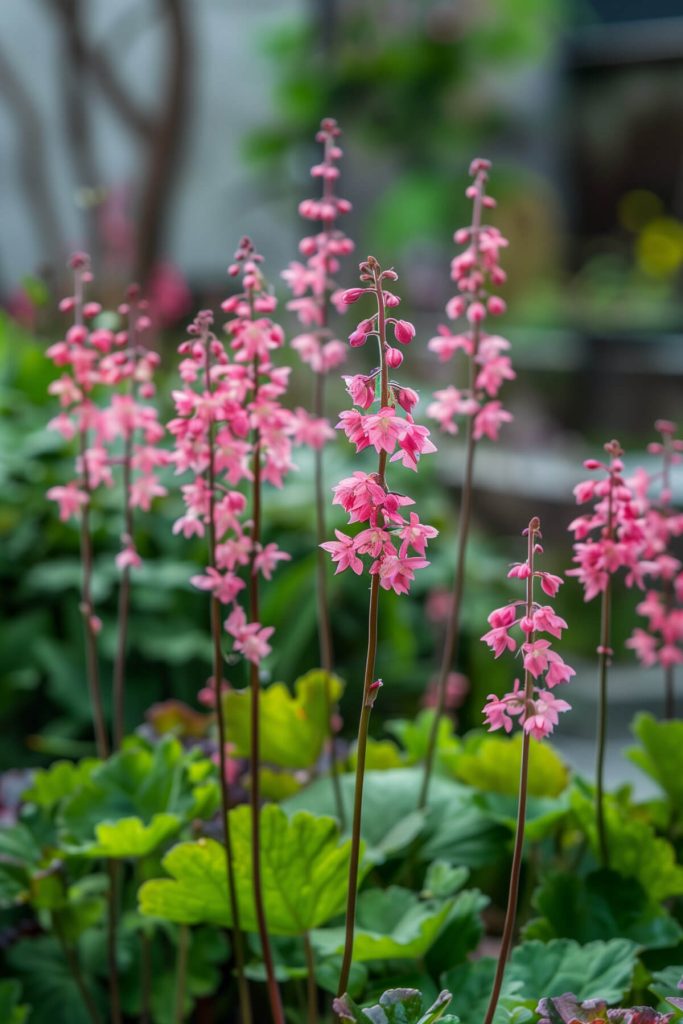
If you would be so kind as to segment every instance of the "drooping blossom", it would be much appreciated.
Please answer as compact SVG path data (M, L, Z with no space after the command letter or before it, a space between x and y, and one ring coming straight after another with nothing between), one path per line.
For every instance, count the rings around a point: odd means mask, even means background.
M658 420L655 425L662 439L647 446L650 453L661 457L662 465L659 473L649 473L640 467L627 482L635 493L644 535L641 556L641 569L647 594L635 609L646 621L646 628L637 627L625 644L634 651L641 664L650 667L658 664L664 669L667 682L667 714L673 715L673 669L683 663L683 562L671 551L675 540L683 534L683 515L672 506L671 468L683 461L683 441L675 437L677 425L667 420Z
M567 575L576 577L584 588L584 600L589 601L606 590L610 578L623 568L627 586L643 586L643 570L641 564L641 554L645 537L640 513L633 490L623 477L622 449L616 440L604 445L609 458L608 463L593 459L585 460L584 465L590 472L605 474L598 478L593 477L577 485L574 490L578 504L593 502L593 510L574 519L568 527L574 535L574 561L577 567L568 570Z
M511 414L503 408L497 397L503 384L516 377L509 355L510 343L505 338L485 330L486 321L505 312L505 302L490 290L505 283L506 275L500 264L501 251L509 244L496 228L482 223L482 211L495 207L496 201L485 193L490 165L488 160L477 159L472 162L470 173L474 180L465 193L473 202L472 224L455 232L454 241L466 247L451 262L451 276L457 287L457 294L447 302L446 313L450 321L466 321L461 327L439 325L437 334L427 345L442 363L448 362L459 352L463 353L466 369L463 387L451 385L434 392L434 401L427 407L427 414L438 421L442 431L453 435L458 432L457 418L470 418L475 442L485 437L497 442L501 426L513 420Z
M570 704L552 693L555 687L567 683L576 672L552 649L552 642L539 633L560 639L568 624L548 605L541 604L534 598L534 585L537 580L542 584L547 574L536 567L535 557L543 552L540 543L540 522L536 517L525 532L529 538L527 560L511 567L507 577L522 580L526 589L526 597L494 610L488 617L489 629L481 638L497 658L508 652L517 654L521 660L525 682L523 686L516 678L513 690L500 697L491 693L483 710L490 732L501 728L510 733L517 718L524 731L540 740L550 734L557 723L559 714L570 709Z
M351 336L362 333L363 345L371 336L379 342L380 367L368 375L359 374L346 378L348 392L359 409L343 410L337 425L360 452L372 447L380 458L377 472L358 471L335 486L333 503L341 505L348 514L350 524L366 524L354 537L335 530L337 540L325 542L320 546L331 554L339 572L349 568L358 575L363 571L363 558L369 558L369 573L378 578L380 587L400 594L408 592L416 571L430 564L425 557L428 541L438 534L434 528L421 522L416 512L411 511L407 520L402 510L415 503L408 495L390 490L387 480L387 463L398 461L415 472L421 457L436 450L428 429L415 422L407 408L413 409L418 395L389 377L388 354L394 350L386 339L387 328L401 345L408 345L414 336L413 325L389 315L401 300L386 288L386 283L398 280L394 270L382 271L376 260L370 258L360 264L361 282L368 282L366 287L348 290L344 293L346 302L354 302L367 294L376 297L378 312L361 322Z
M48 387L48 392L59 399L61 411L48 425L68 441L78 436L80 443L75 462L77 478L64 487L53 487L47 493L48 498L57 502L62 520L77 518L84 506L90 504L93 493L102 487L111 488L116 486L118 465L124 467L121 476L124 489L124 521L121 533L121 549L116 558L117 567L123 571L139 566L141 562L133 537L132 509L150 510L153 500L167 494L158 473L168 462L168 452L160 446L165 433L156 409L149 401L155 394L154 376L160 360L158 353L144 346L144 336L151 326L146 303L135 284L129 287L125 301L117 309L126 326L117 331L91 325L102 309L98 303L85 301L83 288L93 280L87 254L77 253L70 260L75 276L75 294L62 299L59 310L66 313L78 313L76 322L66 332L63 339L50 346L46 354L62 372Z
M280 400L287 390L288 368L275 367L270 356L285 343L283 331L270 317L277 303L268 289L260 267L261 259L248 239L243 239L228 273L233 276L242 273L242 290L222 303L223 310L232 316L225 326L227 345L214 334L212 312L202 310L188 329L188 338L179 346L181 387L173 391L177 415L167 426L175 441L171 459L177 474L192 473L193 481L181 487L186 512L174 523L174 532L208 538L212 563L190 580L196 588L209 592L228 610L223 627L233 640L233 650L257 665L269 652L273 628L250 620L240 603L246 588L245 573L270 579L278 564L291 558L274 543L263 544L254 533L254 520L247 518L249 505L238 485L253 482L257 471L261 480L279 488L293 465L291 459L292 436L301 426L301 416L284 408Z
M340 365L346 359L346 348L342 341L335 337L328 323L330 303L341 312L346 308L339 301L340 292L335 283L335 277L339 270L341 257L348 255L353 251L353 243L337 225L338 217L351 211L351 202L337 196L335 187L340 175L338 163L343 154L338 142L341 132L334 119L324 118L315 139L323 146L322 160L311 168L311 176L322 181L322 194L320 198L303 200L299 206L299 214L308 220L318 224L318 231L301 239L299 247L303 262L294 261L281 274L294 296L287 304L287 308L295 313L304 330L290 342L304 363L308 364L315 374L325 375Z

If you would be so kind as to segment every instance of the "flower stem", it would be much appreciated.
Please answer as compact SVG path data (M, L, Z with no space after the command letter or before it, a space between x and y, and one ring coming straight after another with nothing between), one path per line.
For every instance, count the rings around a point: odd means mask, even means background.
M220 601L212 594L210 605L210 616L213 656L213 674L214 698L218 731L219 775L221 799L221 813L222 833L225 850L226 875L230 908L233 923L232 936L242 1024L252 1024L251 1000L245 973L245 957L234 871L234 865L229 812L231 804L227 772L226 745L226 729L222 690L223 678L223 661ZM209 424L207 477L208 491L208 523L207 532L209 565L215 569L216 565L215 494L215 464L214 425L213 420ZM210 369L210 340L206 340L206 387L210 394L212 388Z
M380 584L379 574L374 574L371 581L368 622L368 638L361 710L357 742L354 796L345 928L345 943L337 995L341 997L346 992L352 963L360 853L362 813L363 787L370 716L376 695L372 688L376 661L378 627L378 604ZM388 372L385 353L386 345L386 318L379 265L370 257L367 262L372 266L378 307L378 333L381 374L381 390L380 404L383 409L389 404ZM382 488L386 486L385 477L387 454L383 449L379 454L378 480Z
M181 925L179 929L176 971L176 982L174 1012L173 1020L175 1024L183 1024L185 1017L184 1007L185 1001L190 932L188 925Z
M315 963L314 954L309 933L305 932L303 937L307 969L308 1020L308 1024L319 1024L317 989L315 978Z
M109 879L109 885L107 893L107 956L110 1006L111 1020L112 1024L121 1024L121 1008L118 978L117 948L118 904L118 896L121 865L119 861L109 860L107 864Z
M285 1024L283 1005L275 971L265 912L261 871L261 848L260 819L261 815L260 776L260 681L258 664L250 662L251 721L250 726L250 799L252 830L252 869L254 900L258 929L267 981L267 988L274 1024ZM258 572L255 560L261 537L261 454L260 435L257 427L253 450L252 479L253 506L252 511L252 540L249 571L250 583L249 602L251 623L260 622L260 610ZM253 401L256 402L258 394L258 357L253 362L254 386Z
M506 914L492 990L485 1018L484 1024L491 1024L497 1007L504 976L505 968L512 943L517 909L523 850L527 799L530 734L523 730L517 819ZM536 535L540 527L539 519L535 518L530 521L528 532L528 562L531 572L527 579L526 595L527 599L526 610L527 619L531 619L533 608L534 559ZM524 694L527 705L533 699L533 679L530 672L526 669ZM528 638L533 642L533 634Z
M119 591L118 610L118 633L113 676L113 746L114 752L120 748L125 731L125 674L130 598L130 567L127 565L123 568ZM131 464L133 449L133 435L130 431L125 440L123 459L124 521L124 533L132 542L133 532L133 515L130 501L131 471Z
M430 779L433 772L440 722L444 714L448 676L457 654L460 626L460 619L465 572L466 553L470 527L473 489L473 476L476 442L473 436L473 419L469 416L467 427L467 450L458 535L455 572L448 620L437 687L437 700L428 740L422 785L418 805L418 809L425 809L428 799Z
M69 945L64 934L62 923L58 911L52 911L52 917L53 929L63 953L67 966L81 997L87 1013L93 1024L103 1024L103 1021L92 995L86 985L81 970L77 955L73 947Z
M346 817L340 783L335 734L333 725L334 705L331 690L331 677L334 663L327 583L327 562L322 545L326 538L324 480L322 449L316 448L314 454L315 493L316 503L317 563L317 604L319 639L321 664L325 674L326 715L328 724L329 738L330 770L335 801L341 832L345 831ZM315 373L314 414L318 419L324 415L324 373Z
M423 810L427 805L431 777L433 772L440 724L445 708L448 677L456 657L459 638L462 597L464 586L466 554L470 527L473 489L474 457L477 443L474 434L473 415L468 415L467 420L467 429L465 473L463 482L456 554L456 561L449 614L447 623L439 675L437 683L437 700L429 735L425 760L423 780L418 801L418 809ZM479 234L481 223L483 196L483 188L478 188L474 201L471 230L475 253L479 255ZM472 330L472 349L469 359L469 391L473 393L476 379L475 360L478 352L481 332L479 324L474 324Z
M607 583L602 595L600 635L598 663L599 689L596 758L596 817L599 853L602 867L606 869L609 865L609 852L604 810L604 766L606 745L608 692L607 691L607 673L610 657L611 605L611 576L608 576Z

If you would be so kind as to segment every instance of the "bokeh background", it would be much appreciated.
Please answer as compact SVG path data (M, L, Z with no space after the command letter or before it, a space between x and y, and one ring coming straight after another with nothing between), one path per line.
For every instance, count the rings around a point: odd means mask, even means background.
M462 661L473 690L459 713L463 727L479 724L482 696L508 681L509 668L494 664L478 642L488 610L505 597L505 565L519 556L519 531L534 512L543 518L550 568L564 569L572 558L566 527L573 515L572 486L582 477L581 460L616 435L633 465L643 462L656 417L680 417L683 369L683 11L676 0L311 0L6 0L0 6L0 632L0 767L24 765L90 750L77 592L79 574L76 530L59 523L43 492L70 476L70 454L44 428L54 409L45 392L52 373L43 351L64 327L55 313L69 250L85 246L94 258L97 297L114 310L129 280L141 281L153 306L167 392L173 378L176 346L193 308L217 303L227 288L225 269L242 233L254 237L276 285L303 232L296 205L311 189L308 169L317 156L312 139L321 116L335 116L344 130L343 194L354 203L347 227L361 256L371 252L401 274L401 295L423 341L433 335L449 295L453 229L469 219L464 192L469 161L478 154L494 161L490 187L500 202L494 221L509 238L506 329L519 377L505 392L516 419L498 446L481 446ZM178 496L159 506L140 545L147 559L135 592L128 713L131 729L154 703L174 696L192 704L208 673L205 602L186 582L203 552L170 536ZM451 576L462 458L456 441L418 475L423 517L441 528L440 549L411 602L386 595L381 655L384 717L415 712L431 675L440 638L438 595ZM271 532L296 557L267 592L264 619L278 622L279 645L269 676L289 681L317 662L309 462L302 453L298 478L267 503ZM590 772L597 606L583 606L578 586L569 582L560 601L579 673L574 688L576 713L563 721L558 740L576 764ZM617 755L635 707L661 708L658 675L638 669L622 647L634 624L634 594L617 595L611 773L618 778ZM333 590L338 671L348 682L342 710L352 724L364 652L365 590L341 577ZM116 582L113 560L120 525L114 499L95 513L98 548L96 594L104 618L103 659L112 656ZM423 346L414 345L409 366L424 396L442 379ZM326 460L330 484L350 467L343 442ZM303 367L294 376L294 401L306 402L311 380ZM330 409L344 407L343 390L337 387ZM353 259L341 284L354 281Z

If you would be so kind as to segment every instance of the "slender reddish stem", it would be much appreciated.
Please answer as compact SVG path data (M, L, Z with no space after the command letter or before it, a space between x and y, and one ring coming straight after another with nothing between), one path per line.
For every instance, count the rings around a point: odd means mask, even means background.
M429 734L425 759L423 779L418 802L418 809L425 809L428 800L430 780L433 773L440 725L445 709L448 678L457 655L460 627L461 610L465 576L467 547L471 520L474 472L474 461L477 442L474 436L472 415L467 420L466 461L462 492L454 577L439 674L437 682L436 704ZM483 185L481 183L474 200L471 231L475 254L479 254L479 232L481 225L483 197ZM473 392L475 380L475 359L479 348L480 328L476 323L472 329L472 351L469 357L469 389Z
M609 866L609 853L604 804L604 766L606 749L607 731L608 696L607 679L610 656L612 577L608 572L606 586L602 593L600 631L600 637L598 651L598 706L596 760L596 820L599 852L601 864L605 868ZM612 538L614 531L614 477L610 472L606 532L606 537Z
M307 970L307 1008L308 1024L319 1024L318 1001L317 987L315 979L315 961L313 948L311 942L309 933L307 932L303 936Z
M113 676L113 746L114 752L120 748L125 731L125 675L131 586L129 565L125 565L122 571L118 601L118 633ZM124 522L125 535L132 540L133 534L133 515L130 501L131 471L131 464L133 445L133 436L132 432L126 437L123 458Z
M285 1024L283 1005L276 976L264 905L261 866L261 805L260 782L260 682L258 665L250 661L250 685L251 707L250 738L250 799L252 830L252 870L254 899L257 923L266 975L269 1000L274 1024ZM260 622L260 609L258 571L256 564L257 547L261 539L261 448L259 431L256 427L253 450L252 475L252 541L249 570L250 584L249 603L251 623ZM257 401L259 385L259 367L257 356L253 363L253 403Z
M378 623L379 574L374 574L371 581L368 622L368 637L361 712L359 722L350 854L345 929L345 943L337 996L342 996L347 988L353 957L353 952L360 854L363 788L370 717L375 697L372 687L374 676L377 647ZM381 376L381 408L387 407L389 403L389 391L388 372L385 353L386 337L385 310L379 266L373 260L374 285L377 297L378 311L378 327ZM381 487L386 488L385 476L387 455L386 451L380 451L378 467L378 481Z
M210 615L213 655L213 674L214 696L218 734L219 772L221 799L221 819L223 840L226 854L225 858L228 893L233 925L232 932L239 1000L243 1024L252 1024L251 1000L245 973L245 957L234 871L234 863L229 811L231 806L230 789L227 777L226 729L222 690L223 678L223 662L221 616L220 603L213 593L210 605ZM215 464L214 423L211 419L208 434L208 458L207 473L208 495L208 525L207 529L209 566L216 569L215 492ZM208 393L212 391L210 352L210 338L206 338L206 386Z
M494 979L493 987L485 1017L484 1024L492 1024L503 981L506 963L511 949L517 909L523 850L528 784L528 774L530 734L524 729L522 745L517 819L506 914ZM535 540L540 526L539 519L531 519L528 531L528 562L531 572L527 579L526 594L527 599L526 610L526 618L531 620L533 609L533 591ZM528 705L533 696L533 679L528 671L525 671L525 699ZM529 641L533 643L534 633L529 636Z

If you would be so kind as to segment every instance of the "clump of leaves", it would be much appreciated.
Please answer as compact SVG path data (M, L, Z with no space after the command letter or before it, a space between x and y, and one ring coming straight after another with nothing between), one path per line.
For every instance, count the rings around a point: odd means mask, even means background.
M341 1021L349 1021L355 1024L365 1024L369 1021L373 1024L432 1024L440 1020L444 1024L458 1024L458 1018L450 1014L443 1016L452 999L450 992L443 990L433 1004L423 1012L423 997L417 989L389 989L381 995L377 1004L364 1008L359 1008L347 994L333 1001L333 1009Z

